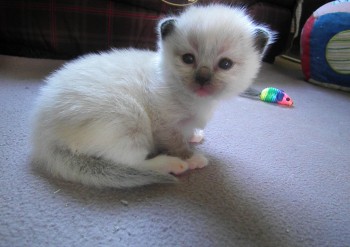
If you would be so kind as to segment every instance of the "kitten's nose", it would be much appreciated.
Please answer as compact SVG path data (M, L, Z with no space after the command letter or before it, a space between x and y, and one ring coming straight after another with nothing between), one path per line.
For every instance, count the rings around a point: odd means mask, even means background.
M200 67L196 73L195 78L196 82L202 86L209 83L207 82L210 82L211 78L211 72L209 68L204 66L202 67Z

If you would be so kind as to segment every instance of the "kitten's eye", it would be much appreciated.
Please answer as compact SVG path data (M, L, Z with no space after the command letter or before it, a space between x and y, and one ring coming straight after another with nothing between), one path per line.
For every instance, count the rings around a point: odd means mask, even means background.
M194 55L187 53L186 55L185 53L182 57L183 62L187 64L193 64L195 62L195 58Z
M220 60L218 64L218 65L221 69L226 70L230 69L233 65L233 61L231 61L231 60L227 58L224 58Z

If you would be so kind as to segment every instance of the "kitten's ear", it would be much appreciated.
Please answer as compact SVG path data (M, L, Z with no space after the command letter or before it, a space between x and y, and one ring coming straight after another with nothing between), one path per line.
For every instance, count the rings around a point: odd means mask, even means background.
M254 33L255 45L258 50L263 55L265 52L269 44L273 43L274 39L274 32L273 32L268 29L264 27L258 26L256 28Z
M169 18L162 21L161 22L159 26L160 34L162 40L163 40L170 34L174 31L175 27L176 20L173 18Z

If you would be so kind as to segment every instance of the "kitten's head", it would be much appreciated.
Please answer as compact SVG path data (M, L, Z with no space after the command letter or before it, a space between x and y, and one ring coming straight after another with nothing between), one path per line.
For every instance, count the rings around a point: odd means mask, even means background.
M180 87L199 97L210 97L221 98L238 94L248 88L252 81L255 77L259 69L262 57L268 45L272 40L272 34L267 28L254 24L253 22L242 9L234 8L222 5L211 5L207 6L194 6L189 8L178 17L171 17L161 20L158 27L159 33L159 48L162 57L161 64L165 78L175 78ZM169 80L170 83L174 83L174 80Z

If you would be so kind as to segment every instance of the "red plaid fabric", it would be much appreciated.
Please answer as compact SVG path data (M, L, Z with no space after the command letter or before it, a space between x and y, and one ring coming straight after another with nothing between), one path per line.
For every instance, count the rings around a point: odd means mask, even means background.
M155 27L159 18L167 14L176 13L184 9L169 3L182 4L190 1L184 0L76 0L0 0L0 53L4 54L35 57L69 59L90 52L96 52L114 47L119 48L131 47L152 49L156 49L156 36ZM282 8L283 11L273 10L274 4L262 4L255 0L196 0L201 3L221 2L231 4L239 4L247 7L255 18L285 32L290 24L292 13L290 8ZM284 45L277 43L272 50L271 56L280 53ZM267 6L271 7L272 11L267 12ZM285 0L290 2L295 0Z
M88 52L103 50L113 46L118 47L125 47L132 46L142 48L154 48L156 35L154 29L156 23L161 13L154 11L141 9L137 6L124 4L117 1L106 1L90 0L86 1L76 0L38 0L34 1L16 0L0 1L1 14L0 18L1 42L5 40L9 48L14 51L25 50L35 56L53 56L59 58L68 58Z

